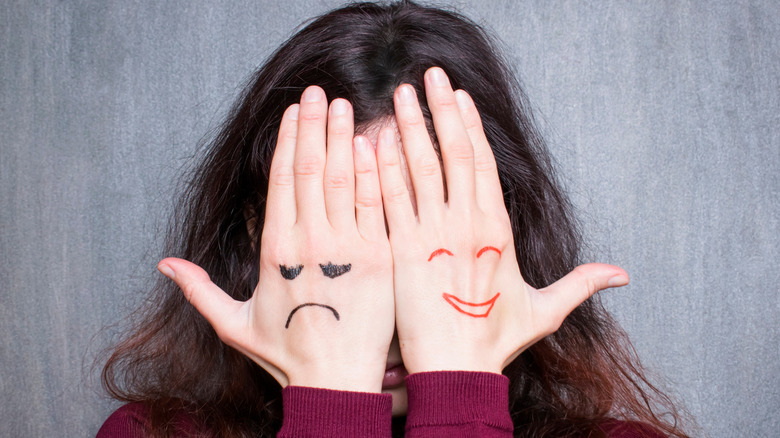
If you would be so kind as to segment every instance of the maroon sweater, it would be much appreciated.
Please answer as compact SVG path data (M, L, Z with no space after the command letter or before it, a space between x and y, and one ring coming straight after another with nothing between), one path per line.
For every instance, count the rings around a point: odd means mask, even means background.
M412 374L406 378L408 393L408 414L406 422L406 436L414 438L443 437L449 438L464 437L512 437L513 427L508 408L508 379L503 375L487 373L453 371ZM351 392L303 387L287 386L283 391L283 425L277 437L390 437L391 411L391 395L385 394ZM147 436L145 428L147 413L142 404L129 404L120 408L109 417L98 432L97 438L141 438ZM663 437L633 423L612 422L605 425L604 430L613 438ZM178 426L184 435L203 433L189 417L181 416Z

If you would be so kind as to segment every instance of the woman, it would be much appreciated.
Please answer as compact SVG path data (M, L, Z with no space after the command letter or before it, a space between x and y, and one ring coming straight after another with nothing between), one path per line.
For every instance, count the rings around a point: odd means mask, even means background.
M115 398L131 403L114 414L101 429L101 436L208 434L221 436L287 436L338 434L377 435L388 433L392 408L395 433L426 437L444 434L500 436L683 436L673 405L645 379L630 344L595 298L582 302L599 289L627 284L625 271L610 265L577 265L580 242L568 202L555 181L545 145L534 127L523 93L479 26L456 14L405 2L388 5L358 4L324 14L286 42L255 75L182 196L168 239L167 255L157 268L176 282L159 281L134 330L117 347L103 370L104 385ZM659 408L673 423L659 418Z

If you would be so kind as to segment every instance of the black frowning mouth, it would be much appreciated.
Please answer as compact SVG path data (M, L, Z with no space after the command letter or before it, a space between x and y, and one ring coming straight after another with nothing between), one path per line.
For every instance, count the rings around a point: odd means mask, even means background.
M302 308L311 306L320 307L330 310L333 314L336 320L339 321L340 317L337 311L332 307L324 304L316 303L304 303L294 308L290 313L288 317L285 326L285 330L289 327L291 320L293 316L298 310Z

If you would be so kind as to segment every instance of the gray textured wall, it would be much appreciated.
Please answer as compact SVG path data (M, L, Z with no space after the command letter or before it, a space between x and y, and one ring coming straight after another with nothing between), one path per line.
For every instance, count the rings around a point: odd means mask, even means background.
M472 1L456 1L455 6L496 32L521 73L594 244L594 258L623 265L632 275L632 286L606 293L607 303L630 334L645 363L665 378L709 436L775 437L780 429L780 301L778 297L778 219L780 215L780 8L775 0L704 2L678 1ZM159 225L165 218L176 173L197 151L198 140L218 123L246 76L305 18L337 5L338 1L310 0L219 3L136 1L5 1L0 6L0 365L0 436L90 436L116 405L102 396L89 364L117 330L105 329L138 304L144 287L153 275Z

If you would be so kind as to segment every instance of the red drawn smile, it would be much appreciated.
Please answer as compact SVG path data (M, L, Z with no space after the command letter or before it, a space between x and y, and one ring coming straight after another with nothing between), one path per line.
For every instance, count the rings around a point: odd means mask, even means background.
M487 317L494 305L500 293L496 293L494 297L487 301L482 303L473 303L464 301L451 294L443 293L443 298L458 311L464 314L474 317ZM483 309L483 313L478 313L476 312Z

